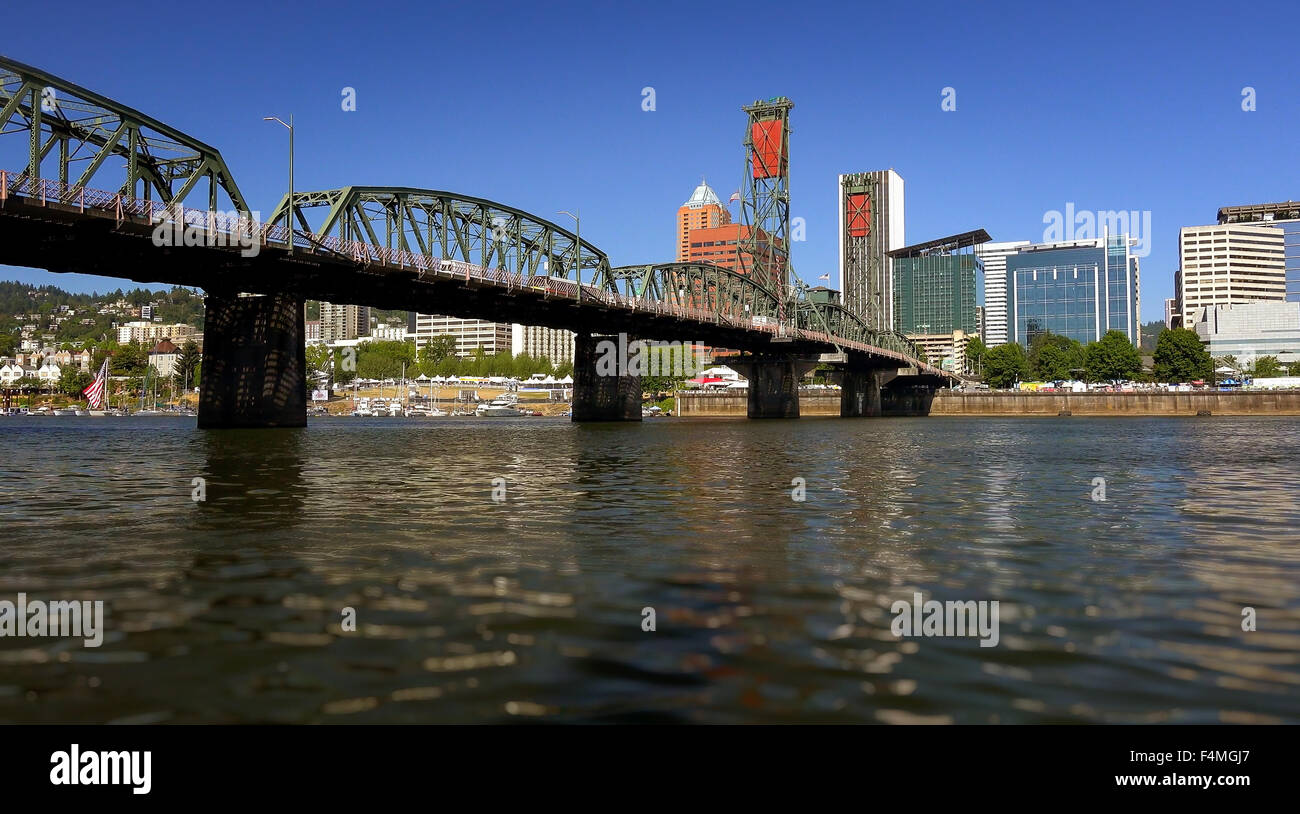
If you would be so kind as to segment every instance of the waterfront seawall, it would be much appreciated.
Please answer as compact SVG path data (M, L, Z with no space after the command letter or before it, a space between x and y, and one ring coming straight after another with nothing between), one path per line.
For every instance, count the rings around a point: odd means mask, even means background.
M726 417L747 418L747 390L713 392L681 392L676 394L675 416L690 417ZM814 416L840 416L840 391L836 390L821 391L800 391L799 406L801 417Z
M1208 391L1190 392L1075 393L991 392L962 393L941 390L932 403L931 415L961 415L1002 416L1025 415L1057 416L1066 413L1076 416L1104 415L1151 416L1242 415L1300 415L1300 391L1267 391L1233 392Z
M1300 391L1221 392L1217 391L1181 392L1086 393L983 392L966 393L940 390L931 404L931 415L960 416L1058 416L1065 413L1075 416L1124 415L1129 416L1262 415L1300 415ZM747 409L746 393L742 392L677 393L675 415L686 417L745 417ZM804 391L799 394L801 416L838 416L841 412L839 391Z

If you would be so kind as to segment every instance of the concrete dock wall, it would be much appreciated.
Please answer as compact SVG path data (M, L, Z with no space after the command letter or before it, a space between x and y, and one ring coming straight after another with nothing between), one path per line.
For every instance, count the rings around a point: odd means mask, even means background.
M748 408L747 390L712 392L682 392L677 394L674 415L686 417L729 417L746 418ZM799 395L799 416L839 416L841 399L839 390L801 391Z
M1163 416L1230 415L1300 415L1300 391L1198 392L1163 392L1143 391L1128 393L1042 393L986 392L966 393L939 391L931 405L931 415L1030 415L1057 416L1065 412L1075 416L1100 415Z
M930 409L930 415L961 416L1057 416L1068 412L1071 416L1105 415L1154 416L1239 415L1300 415L1300 391L1198 392L1069 393L987 392L965 393L942 390L936 394ZM685 392L677 394L675 415L686 417L746 417L747 401L745 391L717 392ZM840 416L840 391L800 391L800 412L802 416Z

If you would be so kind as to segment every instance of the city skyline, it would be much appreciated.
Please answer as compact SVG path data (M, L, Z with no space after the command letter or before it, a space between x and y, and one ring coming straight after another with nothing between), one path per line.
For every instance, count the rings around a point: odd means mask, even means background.
M989 40L1010 43L1063 33L1059 27L1004 3L992 11L953 9L943 18L967 34L947 53L919 56L909 39L888 37L915 22L906 11L878 19L880 55L894 70L873 73L834 23L833 4L810 8L805 24L789 35L808 58L796 65L766 60L722 36L714 41L723 70L703 78L680 59L700 28L735 15L727 5L696 12L695 26L680 27L617 9L584 18L589 47L573 62L557 62L548 44L570 29L576 15L565 9L502 32L499 45L527 79L472 74L426 84L428 104L391 76L419 71L421 49L405 47L422 25L318 18L287 43L272 32L291 20L278 10L258 8L259 28L235 33L247 58L227 65L225 44L198 40L159 70L156 54L121 54L122 69L104 77L91 54L52 52L15 40L6 53L136 106L221 149L253 205L267 215L283 194L288 161L284 132L261 121L262 115L296 115L298 189L379 182L471 192L548 216L563 208L581 212L584 235L620 264L671 261L671 231L662 213L674 210L702 174L724 200L742 184L744 103L780 94L793 99L791 150L792 217L804 219L807 239L791 245L796 274L812 284L826 272L836 278L838 174L893 166L908 180L908 243L952 233L979 221L996 241L1041 239L1053 210L1151 212L1150 256L1143 258L1144 322L1162 318L1161 301L1172 293L1179 227L1212 223L1218 207L1297 198L1293 132L1300 117L1283 84L1290 57L1281 24L1239 32L1229 11L1207 6L1183 16L1127 7L1121 30L1068 29L1076 54L1064 65L1051 49L1029 54L985 47ZM385 66L348 54L309 76L292 72L311 53L312 37L329 38L345 27L356 54L383 47ZM0 276L79 290L112 290L117 284L4 268ZM605 45L625 38L630 27L659 46L630 54ZM67 36L92 36L103 10L69 18ZM448 39L439 44L449 59L469 57L477 46ZM472 24L469 10L438 11L444 28ZM1144 51L1139 65L1113 58L1132 47ZM1194 167L1210 157L1222 160L1209 178ZM1256 110L1242 110L1246 87L1253 88ZM355 111L340 109L348 88L355 92ZM743 21L733 35L739 44L754 22ZM1131 144L1097 135L1131 132ZM948 87L956 109L942 109Z

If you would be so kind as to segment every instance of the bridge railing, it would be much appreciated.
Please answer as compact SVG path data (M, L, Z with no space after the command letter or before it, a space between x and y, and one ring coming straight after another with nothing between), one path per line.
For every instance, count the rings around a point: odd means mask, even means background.
M286 225L257 222L248 213L223 213L182 207L174 204L63 183L52 179L32 179L24 173L0 172L0 205L12 195L40 201L43 206L53 203L111 214L120 223L129 218L146 218L151 225L185 228L184 242L191 245L285 246L292 240L295 248L310 252L321 251L350 258L357 263L414 271L418 279L445 278L498 286L510 291L533 288L548 298L571 299L581 303L598 304L635 313L645 312L698 323L709 323L790 338L847 347L929 369L928 365L895 350L854 342L827 334L764 321L760 323L746 316L722 314L714 310L650 299L580 284L570 286L536 285L537 276L501 268L488 268L464 261L436 258L407 250L376 246L364 241L345 241L335 236L321 236L295 230L291 235Z

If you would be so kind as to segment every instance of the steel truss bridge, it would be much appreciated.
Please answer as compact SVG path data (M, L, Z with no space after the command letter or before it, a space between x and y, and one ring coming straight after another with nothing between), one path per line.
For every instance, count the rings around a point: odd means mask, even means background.
M874 329L840 304L810 301L801 282L776 291L750 276L704 262L613 266L604 252L556 223L505 204L447 191L400 187L352 186L287 195L264 222L253 213L218 150L140 112L40 70L0 57L0 168L0 213L0 263L198 287L210 293L286 296L562 328L585 334L625 333L643 339L699 342L755 354L812 357L830 352L870 368L910 368L915 374L947 381L951 375L928 364L922 351L899 334Z

